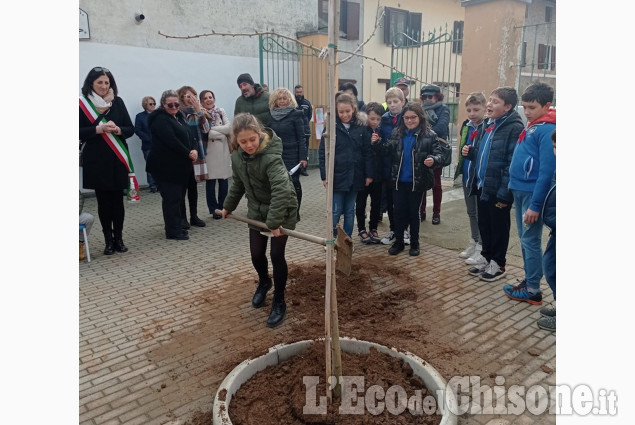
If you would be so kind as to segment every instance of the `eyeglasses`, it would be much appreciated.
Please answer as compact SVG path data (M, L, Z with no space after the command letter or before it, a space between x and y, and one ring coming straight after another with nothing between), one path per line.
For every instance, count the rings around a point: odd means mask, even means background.
M436 96L432 95L421 95L421 98L424 99L432 99Z
M101 67L94 67L92 70L92 71L97 72L110 72L107 68Z
M176 102L174 103L168 103L165 105L169 108L178 108L180 105L180 103Z
M151 102L149 102L148 105L155 106L156 104L157 103Z
M412 115L414 116L403 116L403 119L406 121L413 121L418 119L419 117L416 115Z

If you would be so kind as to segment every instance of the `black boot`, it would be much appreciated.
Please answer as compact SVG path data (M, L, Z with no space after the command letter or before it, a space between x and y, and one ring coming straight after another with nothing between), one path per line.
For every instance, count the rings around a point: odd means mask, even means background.
M280 324L283 320L285 316L286 310L286 304L284 298L284 292L279 293L274 291L274 294L271 312L267 321L267 326L271 328L275 327Z
M205 227L206 225L206 223L197 216L195 215L191 217L190 222L191 225L199 227Z
M267 276L267 279L263 281L264 280L259 280L257 288L253 296L252 301L252 306L255 308L260 308L264 303L268 290L270 290L273 284L271 278Z
M104 232L105 242L104 256L105 255L113 255L115 252L114 248L113 237L109 230L108 232Z
M181 218L180 222L183 230L187 230L190 229L190 225L188 221L185 218Z
M119 232L115 232L113 240L113 246L115 251L121 253L127 252L128 248L124 245L122 238L122 234Z

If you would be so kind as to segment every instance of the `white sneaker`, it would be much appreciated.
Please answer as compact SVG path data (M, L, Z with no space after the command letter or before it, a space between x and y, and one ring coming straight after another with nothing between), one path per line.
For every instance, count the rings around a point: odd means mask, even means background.
M485 261L484 257L482 257L481 253L482 249L482 245L480 243L476 243L473 252L465 261L466 264L471 265L478 264Z
M410 243L410 236L408 232L408 231L405 230L404 233L404 243L405 245L409 245Z
M473 255L475 250L476 245L476 241L472 239L470 239L470 241L466 249L459 254L459 257L462 258L466 259Z
M384 238L381 239L381 243L385 245L388 245L392 243L395 238L394 233L393 231L389 231Z

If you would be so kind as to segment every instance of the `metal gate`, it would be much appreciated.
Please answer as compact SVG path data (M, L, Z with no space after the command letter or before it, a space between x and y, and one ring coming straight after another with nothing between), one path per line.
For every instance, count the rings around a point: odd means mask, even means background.
M556 106L556 21L533 24L529 24L514 28L522 32L518 60L515 65L519 68L516 89L519 93L523 93L527 86L537 79L550 85L554 90L554 100L551 105Z
M456 165L456 122L460 89L461 58L462 48L462 26L456 26L451 32L446 25L420 36L416 34L412 36L404 33L395 33L392 38L391 69L391 87L396 78L406 76L415 82L410 87L410 97L418 100L420 90L423 85L432 84L439 86L444 96L444 102L450 110L450 127L449 138L453 148L453 163L443 169L442 177L453 179Z
M319 57L320 49L306 43L297 42L273 35L259 35L260 64L260 81L268 85L271 91L281 87L286 88L293 93L295 85L299 84L303 85L305 98L312 104L315 116L315 109L322 107L326 109L328 105L327 92L327 62ZM311 126L312 135L309 145L309 166L318 166L318 150L320 140L316 138L314 122Z

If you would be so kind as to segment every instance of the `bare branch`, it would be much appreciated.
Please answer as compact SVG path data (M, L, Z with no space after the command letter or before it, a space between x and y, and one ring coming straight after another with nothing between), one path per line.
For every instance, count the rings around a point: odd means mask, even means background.
M320 52L322 49L309 45L298 40L281 34L274 31L263 31L265 32L256 31L253 33L223 33L212 30L211 33L207 33L183 36L177 36L173 35L165 34L158 30L158 34L167 38L180 39L189 39L213 36L250 37L264 35L275 35L281 38L292 41L316 52Z
M341 64L347 61L353 57L359 50L373 38L378 27L385 13L385 10L382 10L380 15L379 13L380 7L378 0L377 7L376 20L374 28L372 32L369 37L354 50L353 54L351 54L347 57L337 62L337 65Z

